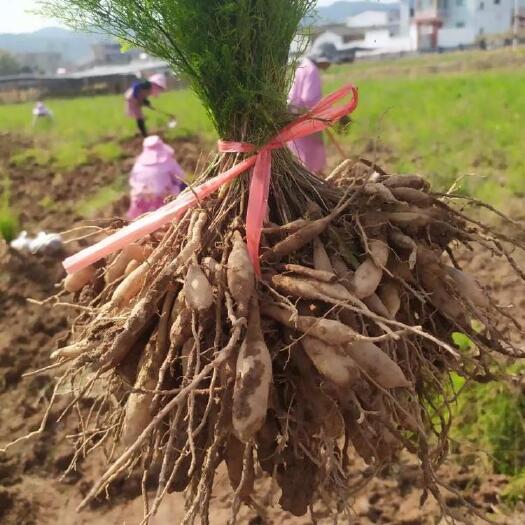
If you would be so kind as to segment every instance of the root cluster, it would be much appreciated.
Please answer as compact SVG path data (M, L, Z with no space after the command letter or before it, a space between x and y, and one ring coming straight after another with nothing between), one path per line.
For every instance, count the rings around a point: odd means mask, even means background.
M351 466L356 453L370 465L372 474L396 462L402 449L418 456L427 489L441 502L436 470L445 457L451 417L449 407L454 397L450 377L453 372L475 380L491 380L498 354L521 355L497 326L511 315L489 297L479 281L462 271L454 255L462 244L470 249L476 244L507 261L523 277L511 254L517 243L464 214L452 201L456 197L432 195L428 183L418 176L390 176L363 163L345 163L326 181L315 178L284 152L275 153L269 219L264 230L261 254L262 276L257 279L245 245L244 219L247 202L247 179L238 180L169 227L109 258L100 266L69 277L66 286L83 308L72 326L70 346L57 350L52 356L67 369L59 382L72 384L71 410L90 398L90 408L79 410L81 431L76 440L76 460L99 448L108 455L108 470L87 495L84 505L101 493L117 478L135 467L144 469L145 524L168 492L186 492L188 524L198 517L206 524L215 472L224 461L235 493L232 511L235 516L241 504L255 504L254 483L256 470L273 478L280 491L280 506L299 517L321 503L334 513L345 512L349 496L365 482ZM471 350L461 352L452 345L453 332L466 333L473 343ZM203 179L231 166L234 157L224 156L211 166Z

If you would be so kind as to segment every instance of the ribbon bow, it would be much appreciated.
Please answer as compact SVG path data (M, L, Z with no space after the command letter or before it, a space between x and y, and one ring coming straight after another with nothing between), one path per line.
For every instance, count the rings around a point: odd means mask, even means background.
M233 180L253 167L246 221L247 243L250 256L257 274L260 275L259 249L263 225L267 210L272 166L271 150L285 148L287 143L319 132L334 124L344 116L354 111L358 103L358 91L353 85L347 85L321 100L310 112L298 118L286 127L266 145L259 149L250 143L219 141L218 147L220 152L255 153L232 168L194 188L193 191L181 194L178 198L155 211L137 220L92 246L85 249L66 259L63 264L68 273L74 273L142 238L181 216L188 210L213 193L223 185ZM352 94L351 101L338 107L334 104Z

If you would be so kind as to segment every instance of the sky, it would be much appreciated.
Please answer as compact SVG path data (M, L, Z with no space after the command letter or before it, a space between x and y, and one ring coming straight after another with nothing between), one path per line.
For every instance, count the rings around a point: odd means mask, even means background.
M55 21L40 17L26 12L36 9L38 3L37 0L0 0L0 33L18 33L35 31L43 27L54 26L60 25ZM329 5L336 0L319 0L318 5Z
M51 25L58 25L51 20L27 13L26 11L36 9L37 4L37 0L0 0L0 33L14 33L29 32Z

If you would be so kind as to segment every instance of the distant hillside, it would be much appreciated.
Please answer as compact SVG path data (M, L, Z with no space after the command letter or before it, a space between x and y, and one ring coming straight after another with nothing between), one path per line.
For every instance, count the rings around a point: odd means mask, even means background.
M101 41L107 41L110 39L103 35L74 32L66 29L52 27L42 29L32 33L9 34L5 33L0 35L0 48L12 54L36 52L54 52L61 53L67 62L80 63L84 62L90 59L91 53L91 45Z
M357 1L336 1L331 5L317 8L316 13L313 19L313 22L318 24L333 23L344 23L349 16L354 16L370 9L384 11L388 11L398 9L398 3L381 3L377 1L355 0ZM307 22L312 23L312 19Z

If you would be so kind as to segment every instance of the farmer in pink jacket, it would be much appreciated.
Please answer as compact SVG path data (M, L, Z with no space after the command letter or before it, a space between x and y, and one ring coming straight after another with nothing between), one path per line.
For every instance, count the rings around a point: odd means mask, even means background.
M154 108L148 98L158 96L167 89L167 80L164 74L156 74L144 81L136 81L125 94L126 102L127 115L136 120L139 130L143 137L147 137L147 132L143 110L144 107Z
M320 71L328 69L332 62L331 58L322 53L314 53L302 60L296 72L294 81L288 97L289 108L294 112L304 112L313 108L322 98L322 84ZM322 133L318 133L313 135L301 138L289 143L289 147L308 169L315 173L320 173L327 167L326 154Z
M129 182L131 190L131 204L128 213L128 218L132 220L145 213L156 210L164 204L166 197L178 195L186 186L184 182L185 174L181 167L175 159L173 149L167 145L157 136L152 136L144 139L143 151L136 161L130 176Z

